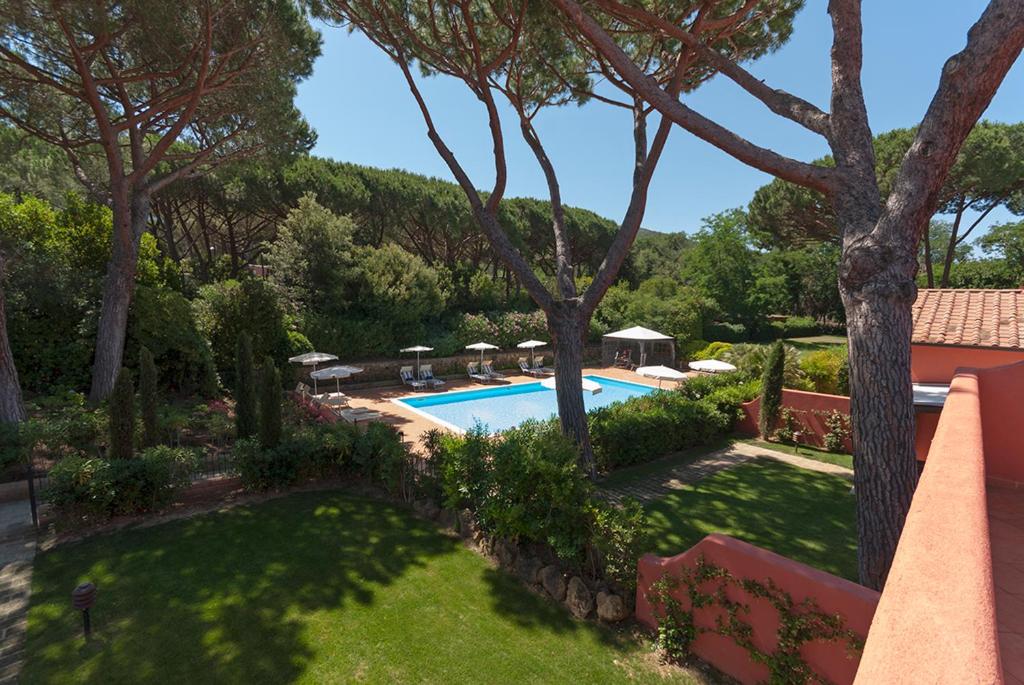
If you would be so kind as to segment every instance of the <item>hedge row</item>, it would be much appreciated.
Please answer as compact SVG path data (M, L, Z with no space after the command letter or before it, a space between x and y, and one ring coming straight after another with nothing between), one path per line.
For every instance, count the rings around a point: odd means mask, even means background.
M676 451L709 443L730 431L739 417L739 405L757 396L759 383L744 380L733 374L724 375L692 378L676 390L658 392L634 398L593 411L589 415L590 434L598 469L603 472L656 459Z

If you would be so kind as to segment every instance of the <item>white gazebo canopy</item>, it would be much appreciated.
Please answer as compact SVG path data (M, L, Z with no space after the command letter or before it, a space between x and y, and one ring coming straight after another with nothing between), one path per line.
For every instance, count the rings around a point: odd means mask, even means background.
M607 334L603 337L607 338L628 340L633 341L672 341L672 337L650 329L638 326L633 327Z
M640 356L639 363L643 364L645 360L645 346L668 343L670 350L668 361L674 364L675 360L675 341L673 337L641 326L636 326L603 335L603 342L609 342L618 344L625 343L634 343L638 345ZM611 364L611 358L603 351L604 363Z

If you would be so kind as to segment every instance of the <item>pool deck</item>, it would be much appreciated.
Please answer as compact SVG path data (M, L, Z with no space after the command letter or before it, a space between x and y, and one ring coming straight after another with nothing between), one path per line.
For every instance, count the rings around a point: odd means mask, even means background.
M420 446L420 437L428 430L445 427L397 403L392 400L408 397L418 397L437 393L425 392L413 392L409 387L396 385L380 388L348 391L352 406L372 409L383 414L384 420L399 429L404 435L405 441L418 450ZM507 377L504 381L486 384L473 382L466 378L447 378L443 392L461 391L521 383L536 382L537 378L503 370ZM584 376L592 374L652 387L658 387L658 382L623 369L604 367L585 367L583 371ZM675 383L665 382L662 387L671 388Z

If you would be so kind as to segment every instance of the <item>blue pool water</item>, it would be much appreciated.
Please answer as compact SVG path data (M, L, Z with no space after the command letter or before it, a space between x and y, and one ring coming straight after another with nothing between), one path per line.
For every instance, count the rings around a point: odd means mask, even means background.
M537 382L482 388L477 390L454 392L405 398L397 402L427 415L437 421L467 431L477 423L485 425L489 432L497 432L516 426L528 419L547 419L557 414L556 393ZM591 375L585 377L601 385L602 390L599 394L584 393L584 403L587 411L602 407L637 396L652 393L656 388L637 384Z

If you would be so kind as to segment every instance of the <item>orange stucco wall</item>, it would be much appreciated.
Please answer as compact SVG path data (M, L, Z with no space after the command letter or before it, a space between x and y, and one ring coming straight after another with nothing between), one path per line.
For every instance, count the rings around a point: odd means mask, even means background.
M843 616L848 627L860 635L866 635L880 595L872 590L741 541L719 534L711 534L684 553L668 558L646 555L639 561L636 615L639 622L652 629L656 628L654 609L646 596L647 590L666 573L678 575L681 568L694 566L700 557L727 570L735 577L763 581L769 578L797 602L811 597L824 612ZM691 647L696 655L742 683L767 682L769 674L765 665L752 661L748 653L731 639L713 633L701 633ZM801 653L804 659L821 677L838 685L852 682L858 663L857 656L848 654L844 644L816 642L804 646ZM753 626L752 640L760 650L771 650L775 647L779 625L777 612L766 600L755 598L736 588L730 588L730 599L748 604L752 611L743 618ZM694 611L694 621L699 626L714 628L716 616L722 612L711 606ZM690 608L685 588L679 588L673 594L685 610Z
M925 383L949 383L958 369L965 367L983 369L1024 361L1024 350L1004 350L985 348L914 344L912 348L911 359L911 375L914 382Z
M845 415L850 413L850 397L787 389L783 389L782 405L798 411L795 417L802 427L803 432L800 443L820 448L824 447L823 436L828 432L822 416L815 413L836 410ZM737 426L737 431L750 435L757 435L760 399L757 398L741 406L744 414ZM847 439L846 452L852 451L852 445Z
M990 374L966 371L956 374L939 420L926 465L913 498L887 582L870 629L856 682L865 685L880 683L1002 683L986 494L986 477L981 378Z
M989 479L1005 483L1024 484L1024 361L1009 366L976 371L981 387L981 410L986 474Z

